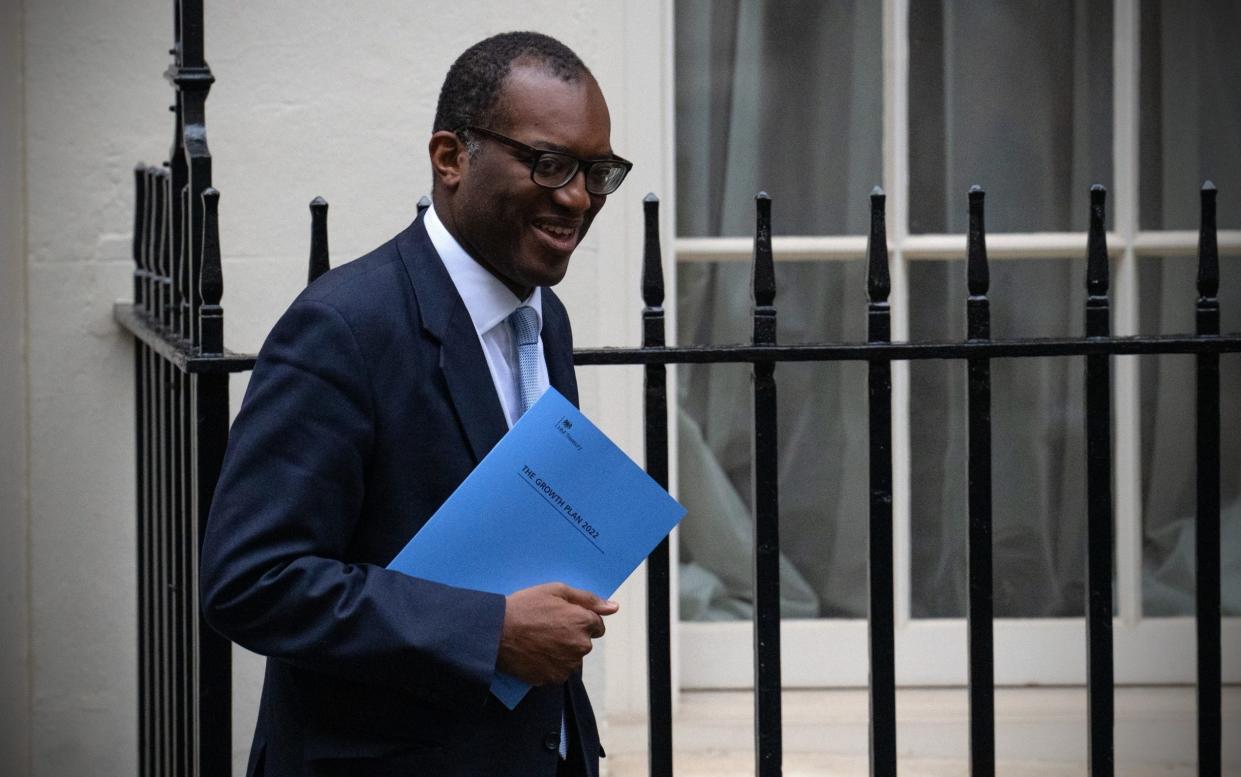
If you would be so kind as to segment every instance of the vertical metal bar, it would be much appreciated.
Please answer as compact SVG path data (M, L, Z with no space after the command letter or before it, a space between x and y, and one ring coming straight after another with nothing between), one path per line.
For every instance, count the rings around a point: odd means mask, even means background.
M157 444L159 395L159 355L144 345L140 350L142 362L141 416L144 455L139 461L144 485L140 506L141 515L139 542L142 550L138 596L143 603L141 640L139 650L142 667L141 681L143 693L140 702L142 750L139 769L148 777L162 774L162 697L160 649L161 610L158 532L160 516L160 500L159 449ZM143 312L153 325L158 325L161 288L158 264L161 183L158 168L151 166L143 171L145 198L141 256L143 267Z
M205 67L204 52L203 6L203 0L178 0L179 15L177 20L179 25L180 63L183 67Z
M199 343L198 321L199 290L195 284L200 274L203 217L201 195L211 184L211 159L206 136L205 102L214 78L204 58L203 0L180 0L177 14L178 58L166 75L177 89L177 131L174 137L172 164L177 192L182 184L189 187L186 202L187 215L186 224L190 286L187 290L189 327L189 339L194 346Z
M161 557L160 586L163 608L162 646L164 758L165 774L176 775L178 750L177 701L177 608L175 584L176 576L176 471L176 370L168 360L161 358L159 441L161 461ZM167 337L175 338L173 314L177 304L173 295L173 278L175 271L175 260L171 237L176 194L172 189L170 171L166 169L160 171L161 195L161 239L159 245L161 304L160 322Z
M1088 503L1086 620L1087 624L1089 735L1089 772L1092 777L1111 777L1114 771L1113 638L1112 630L1113 588L1112 582L1113 532L1111 439L1111 389L1109 355L1099 354L1086 356L1087 498ZM1101 184L1091 186L1087 278L1086 333L1088 338L1108 337L1110 332L1109 271L1104 225L1106 190Z
M968 587L970 755L972 777L992 777L995 773L994 738L994 690L991 429L991 376L989 358L968 359L967 371L968 381ZM984 191L974 185L969 192L969 219L967 273L967 340L984 341L990 339L989 272L985 238Z
M152 578L156 619L154 633L156 740L155 756L157 775L170 774L169 680L167 563L168 559L166 535L169 506L167 495L169 491L167 397L168 362L156 353L153 357L154 382L153 387L154 410L152 434L155 485L153 495L153 517L154 565ZM158 327L165 327L168 303L166 226L168 222L167 211L167 173L156 168L154 176L156 198L154 214L154 234L152 248L154 299L152 322Z
M183 402L186 377L179 369L170 366L170 433L171 487L172 507L170 511L170 572L169 589L172 606L170 637L172 652L172 680L173 774L181 777L188 774L188 732L190 721L187 714L188 704L186 663L188 659L186 625L187 619L186 548L188 541L184 531L189 512L184 508L187 489L186 454L187 437L184 432L188 403Z
M197 649L195 718L197 739L195 756L196 774L226 777L230 774L232 738L231 715L231 643L203 621L196 599L194 624ZM199 591L199 557L212 498L221 468L228 436L228 375L214 373L194 376L195 460L195 510L193 523L196 531L194 546L193 591Z
M311 283L330 269L327 226L327 219L328 203L320 196L316 196L309 204L312 219L311 238L307 284Z
M194 424L190 449L193 492L189 511L190 519L185 544L189 560L188 589L194 592L187 618L191 643L196 649L192 656L191 672L193 731L193 775L228 775L230 768L231 738L231 644L205 624L199 606L199 554L212 498L221 467L228 434L228 375L201 375L190 382ZM223 288L218 222L219 191L210 187L201 194L204 217L200 289L200 316L201 352L210 354L223 353L223 311L220 305Z
M163 602L163 627L161 634L163 649L165 758L165 774L175 774L177 753L176 746L176 711L177 707L175 661L176 608L175 597L175 503L174 499L175 479L175 443L173 437L175 425L174 388L174 367L167 359L161 359L161 406L159 435L160 455L162 459L161 483L161 568L160 585ZM165 307L165 313L170 313L171 304Z
M152 578L156 621L153 635L155 642L156 730L155 734L156 746L155 754L157 775L166 775L169 771L167 760L167 725L166 621L165 528L166 523L165 490L166 445L163 432L165 427L166 361L157 354L154 358L154 412L152 430L155 484L153 499L154 512L153 529L154 566Z
M158 484L157 450L155 445L157 373L157 357L152 348L143 346L142 395L144 410L142 414L142 430L145 454L141 463L144 483L142 510L144 517L140 539L144 552L140 583L140 594L144 600L144 631L140 647L145 681L144 708L144 727L146 743L143 759L148 776L156 775L158 771L156 756L158 749L158 667L157 659L158 607L155 576L157 548L154 540L158 518L157 494ZM153 168L145 171L147 199L143 240L144 284L144 312L149 322L155 320L154 298L157 287L153 271L152 240L154 229L155 178Z
M1198 751L1199 776L1219 777L1222 769L1221 648L1220 401L1219 353L1203 353L1197 355L1197 468L1196 585ZM1201 216L1199 240L1198 297L1196 309L1197 333L1200 337L1220 334L1219 271L1216 226L1216 187L1208 180L1201 188Z
M782 772L782 716L781 705L779 543L777 401L774 361L755 361L753 368L752 488L755 517L754 546L754 639L756 774L760 777L776 777ZM766 192L756 195L756 223L752 277L753 301L753 345L776 345L775 273L771 246L771 201Z
M146 615L147 596L144 581L146 570L146 546L144 538L148 515L144 501L147 481L144 471L146 456L144 419L145 415L145 347L139 338L134 337L135 458L135 494L136 516L135 544L137 577L137 649L138 717L137 726L139 777L150 777L150 770L145 757L147 749L148 686L146 668L145 636L149 625ZM133 293L135 311L144 305L145 284L144 253L146 222L146 184L145 166L140 164L135 170L135 219L132 249L134 264Z
M893 777L897 774L896 740L894 625L894 598L891 424L891 362L885 359L869 360L868 393L869 440L869 537L868 554L870 686L870 772L873 777ZM890 283L885 216L885 193L877 186L871 194L871 218L868 245L868 343L889 342L891 329L889 301Z
M673 773L672 684L671 673L670 557L669 539L665 537L650 555L646 564L647 586L649 774L653 777L670 777ZM642 285L643 301L643 348L663 348L666 344L663 273L659 227L659 199L649 192L643 200L644 218L644 248ZM650 364L644 368L644 411L646 472L663 487L668 489L668 407L666 366Z
M194 636L192 622L197 612L197 594L191 575L194 538L192 527L192 424L191 381L189 375L178 369L173 374L175 484L174 491L173 537L175 622L175 685L176 775L192 774L194 741L193 690ZM175 333L178 338L187 339L194 327L189 317L196 306L188 298L196 283L189 262L188 229L180 230L183 239L175 247L177 258L174 285L177 289L177 319ZM187 210L188 185L177 192L183 217Z

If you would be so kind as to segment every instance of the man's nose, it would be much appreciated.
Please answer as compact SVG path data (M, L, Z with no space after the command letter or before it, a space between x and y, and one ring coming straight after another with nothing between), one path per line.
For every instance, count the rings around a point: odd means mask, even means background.
M591 207L591 196L585 186L585 171L580 168L565 185L553 191L557 202L567 209L577 212L584 212Z

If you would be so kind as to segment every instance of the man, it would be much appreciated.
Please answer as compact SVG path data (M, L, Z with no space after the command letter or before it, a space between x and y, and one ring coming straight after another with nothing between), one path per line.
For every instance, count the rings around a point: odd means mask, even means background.
M428 150L434 175L432 208L392 241L312 283L277 323L259 355L243 407L233 427L201 557L204 610L211 625L243 646L269 656L248 775L287 775L597 775L602 747L580 676L581 661L617 605L553 581L506 597L445 586L387 570L386 566L547 384L576 402L569 323L563 306L548 288L562 280L572 253L631 165L611 153L609 111L592 74L571 51L550 37L512 32L481 41L454 62L443 85ZM487 689L497 669L536 686L513 711L506 709Z

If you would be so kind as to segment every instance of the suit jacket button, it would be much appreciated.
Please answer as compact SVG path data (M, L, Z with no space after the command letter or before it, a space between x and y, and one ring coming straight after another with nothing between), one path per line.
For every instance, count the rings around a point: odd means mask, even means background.
M544 745L547 750L552 751L559 751L560 737L559 732L549 732L544 739Z

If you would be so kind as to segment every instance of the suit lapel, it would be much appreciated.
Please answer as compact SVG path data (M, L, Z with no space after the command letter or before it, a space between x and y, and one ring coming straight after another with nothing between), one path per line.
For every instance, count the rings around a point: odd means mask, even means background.
M507 431L507 424L474 325L462 300L428 237L421 216L397 238L397 245L414 289L424 330L440 343L439 365L448 388L448 395L476 460L481 460Z

